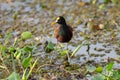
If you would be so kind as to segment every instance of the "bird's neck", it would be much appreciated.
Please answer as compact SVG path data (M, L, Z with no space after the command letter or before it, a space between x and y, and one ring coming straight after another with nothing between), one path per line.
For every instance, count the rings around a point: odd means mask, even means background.
M64 22L60 25L66 26L67 25L66 22Z
M66 22L64 22L63 25L67 26Z
M66 28L67 25L65 21L64 23L60 24L58 25L60 25L64 28Z

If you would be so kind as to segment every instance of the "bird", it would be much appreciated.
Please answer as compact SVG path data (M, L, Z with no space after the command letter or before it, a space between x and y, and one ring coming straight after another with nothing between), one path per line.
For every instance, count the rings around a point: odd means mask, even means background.
M54 34L58 42L63 43L67 43L72 39L73 35L73 28L69 25L67 24L65 18L62 16L58 16L54 22L52 22L52 25L58 24L55 26Z

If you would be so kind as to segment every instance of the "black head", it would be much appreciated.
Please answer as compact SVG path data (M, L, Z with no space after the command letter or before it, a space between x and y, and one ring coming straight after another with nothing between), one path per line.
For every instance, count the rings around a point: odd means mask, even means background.
M59 16L60 17L56 18L56 23L61 24L66 24L66 22L64 18L65 17Z

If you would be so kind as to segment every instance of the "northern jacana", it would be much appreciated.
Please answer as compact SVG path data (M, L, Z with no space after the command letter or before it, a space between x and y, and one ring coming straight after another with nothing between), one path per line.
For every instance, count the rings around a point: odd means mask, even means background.
M56 18L56 20L51 24L53 25L57 23L56 27L55 25L55 30L54 34L57 40L58 41L62 43L66 43L70 41L73 35L73 28L71 26L67 25L67 24L64 17L60 16Z

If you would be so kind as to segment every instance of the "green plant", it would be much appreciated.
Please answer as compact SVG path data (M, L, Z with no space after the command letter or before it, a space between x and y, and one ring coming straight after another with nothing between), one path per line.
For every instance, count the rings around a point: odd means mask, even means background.
M31 75L32 71L36 64L38 60L37 58L34 62L34 58L33 60L32 55L34 51L34 50L36 47L34 45L30 44L25 44L24 47L17 46L19 42L20 43L21 43L23 38L24 38L24 40L31 38L31 33L29 32L23 32L21 36L22 39L15 38L14 41L15 42L11 45L7 44L10 42L10 37L11 39L12 35L10 32L7 36L6 34L6 37L4 45L0 45L0 60L2 60L2 65L0 65L1 68L6 70L8 73L9 77L8 77L4 79L13 80L22 80L19 78L21 78L19 73L17 73L17 66L19 65L22 69L23 74L22 79L23 80L28 80L29 76ZM10 69L6 66L10 65L12 64L12 68L13 70L8 70ZM8 65L8 61L10 60L11 60L11 63L10 61ZM10 72L12 71L12 73Z
M115 70L113 69L114 63L115 62L110 62L105 68L105 69L104 71L102 67L100 67L100 66L95 69L95 73L96 72L98 73L96 74L92 77L92 80L119 80L120 78L120 71L119 70Z

